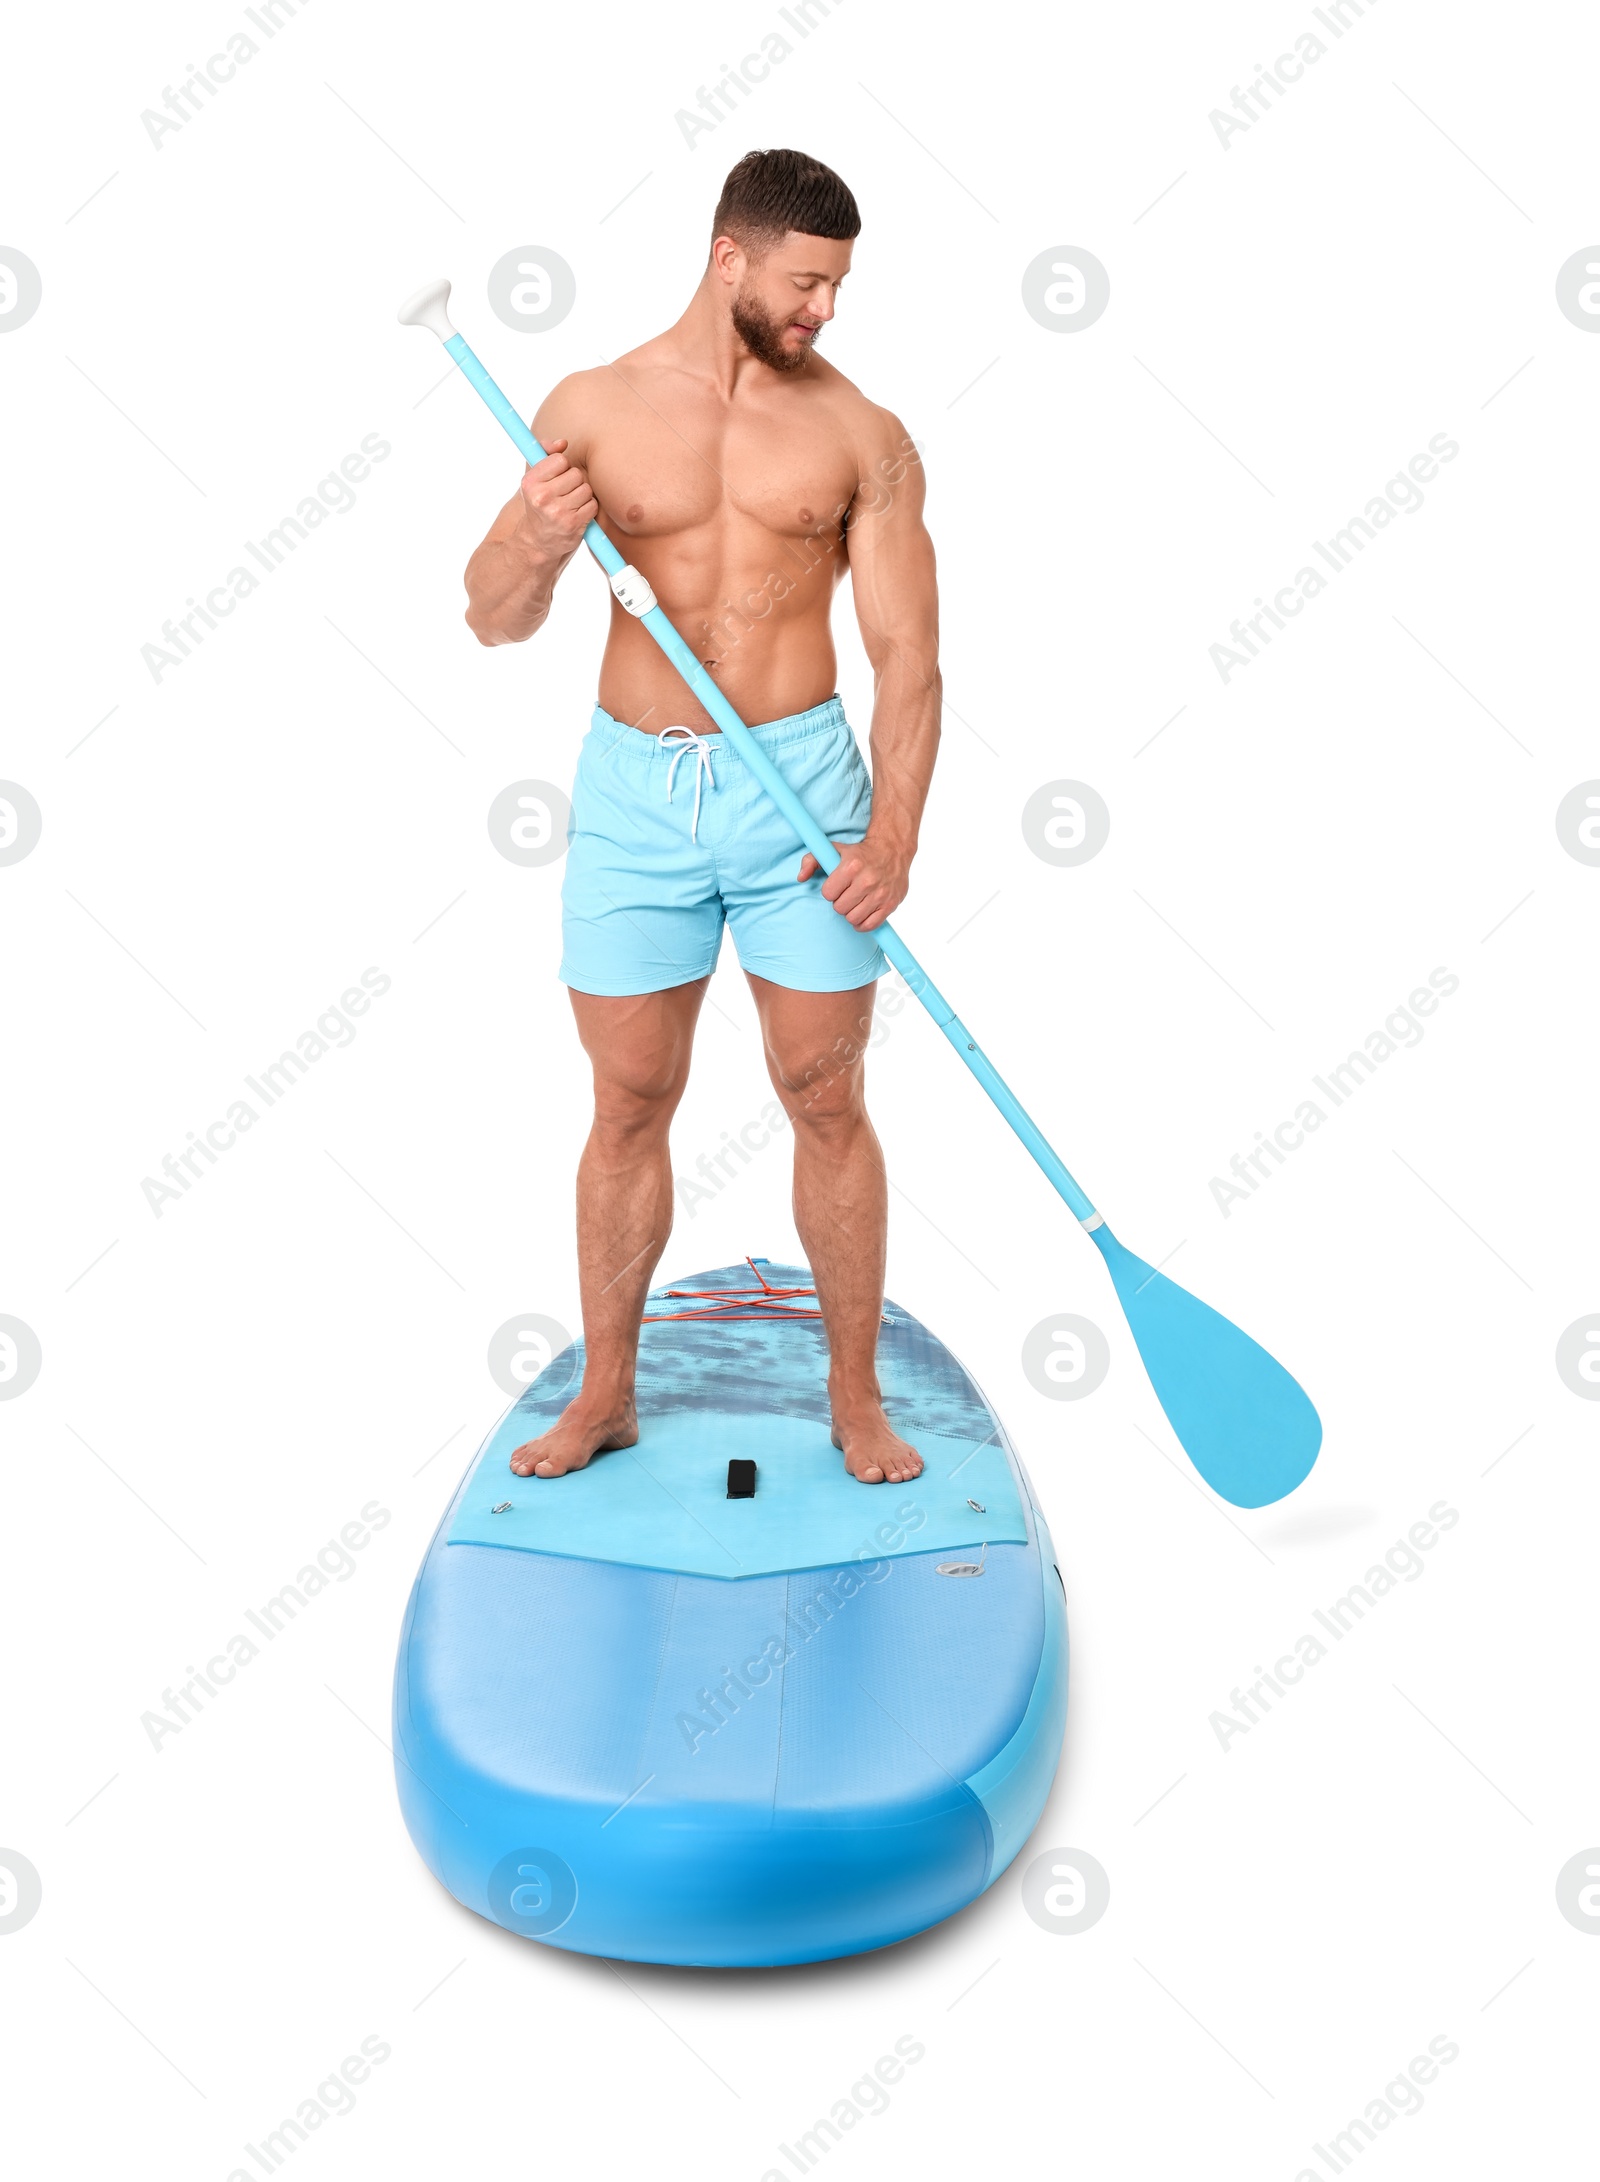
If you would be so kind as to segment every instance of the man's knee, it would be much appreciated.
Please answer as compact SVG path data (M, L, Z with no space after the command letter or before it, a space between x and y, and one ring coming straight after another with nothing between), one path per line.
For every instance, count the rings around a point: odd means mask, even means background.
M854 1126L865 1116L860 1058L843 1062L831 1056L817 1061L802 1073L782 1072L782 1099L792 1125L798 1130L832 1134Z
M800 1132L835 1135L859 1127L865 1119L862 1081L865 1055L872 1028L872 988L862 993L780 996L781 1003L769 992L762 1016L769 1073L791 1123Z
M579 1034L592 1067L596 1124L601 1130L631 1133L666 1128L687 1084L695 1024L706 980L692 985L644 995L612 997L572 993Z
M628 1135L666 1131L683 1093L687 1072L676 1054L642 1052L625 1058L613 1055L604 1070L596 1068L594 1082L594 1106L596 1126L607 1132Z

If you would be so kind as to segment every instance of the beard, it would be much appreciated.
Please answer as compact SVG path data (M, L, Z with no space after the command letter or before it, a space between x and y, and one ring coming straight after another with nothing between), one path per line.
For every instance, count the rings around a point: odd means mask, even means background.
M804 368L817 336L813 334L797 349L791 350L784 346L783 337L791 321L773 317L754 295L742 288L734 296L731 308L732 324L746 347L760 362L781 373L791 374Z

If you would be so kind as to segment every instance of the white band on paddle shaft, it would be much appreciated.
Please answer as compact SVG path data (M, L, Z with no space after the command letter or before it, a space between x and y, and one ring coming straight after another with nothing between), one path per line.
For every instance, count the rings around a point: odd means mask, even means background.
M609 577L610 588L627 612L636 617L642 617L656 608L657 599L647 580L632 565L626 565Z
M1104 1217L1096 1210L1090 1216L1080 1219L1079 1223L1086 1232L1092 1232L1104 1224Z

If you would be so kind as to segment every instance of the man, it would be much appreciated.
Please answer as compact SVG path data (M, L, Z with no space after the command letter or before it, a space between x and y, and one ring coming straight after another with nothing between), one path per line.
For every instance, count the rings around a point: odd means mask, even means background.
M667 1132L687 1080L693 1032L727 922L756 1001L769 1073L794 1132L794 1214L827 1332L832 1433L850 1475L867 1484L913 1479L922 1461L888 1424L874 1367L885 1259L887 1177L863 1099L862 1066L883 955L872 934L903 900L939 739L936 585L917 452L898 419L869 401L815 350L834 312L861 222L852 193L827 166L792 150L749 153L726 178L703 278L678 323L616 362L562 380L533 420L546 454L497 518L467 567L468 624L484 645L523 641L545 623L555 584L594 518L617 544L843 854L827 878L639 623L614 602L593 721L580 753L563 895L563 977L594 1074L595 1115L578 1176L578 1243L586 1360L583 1387L551 1429L513 1454L514 1472L551 1479L638 1438L633 1382L643 1303L671 1226L674 1193ZM871 783L835 692L830 597L847 569L875 684Z

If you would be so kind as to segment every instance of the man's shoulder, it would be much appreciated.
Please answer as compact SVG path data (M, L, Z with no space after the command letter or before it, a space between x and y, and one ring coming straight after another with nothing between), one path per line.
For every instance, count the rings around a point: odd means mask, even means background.
M887 443L898 444L906 432L899 415L872 398L829 361L819 356L812 360L817 373L817 388L854 448L866 458L875 458Z
M573 372L554 385L540 404L533 424L542 441L565 438L571 460L585 462L591 444L611 430L616 411L627 390L613 366L603 365Z
M609 400L614 398L616 374L612 366L602 365L573 372L556 383L541 405L541 412L554 407L576 418L594 415L601 412Z

